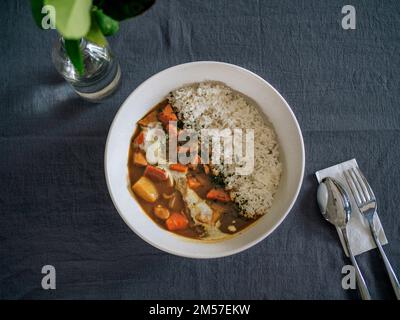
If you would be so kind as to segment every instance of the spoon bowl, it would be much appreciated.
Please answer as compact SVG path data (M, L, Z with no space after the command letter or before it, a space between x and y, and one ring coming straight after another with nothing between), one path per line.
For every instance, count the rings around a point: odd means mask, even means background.
M317 198L318 204L320 208L321 213L326 220L340 229L345 228L351 216L351 205L347 194L345 190L340 183L336 180L329 177L325 177L321 182L318 188L317 194Z

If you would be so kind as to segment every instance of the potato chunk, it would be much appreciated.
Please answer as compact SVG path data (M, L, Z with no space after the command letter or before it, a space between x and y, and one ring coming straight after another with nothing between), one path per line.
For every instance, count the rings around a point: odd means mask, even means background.
M133 192L138 196L144 200L150 202L155 202L158 198L159 195L157 190L154 184L151 180L146 177L142 176L132 187Z

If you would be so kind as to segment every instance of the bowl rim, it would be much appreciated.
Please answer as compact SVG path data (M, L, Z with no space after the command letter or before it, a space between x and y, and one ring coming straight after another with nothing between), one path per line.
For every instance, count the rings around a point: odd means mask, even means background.
M270 83L255 73L243 67L233 64L225 62L203 60L205 61L195 61L180 64L166 68L152 75L135 88L125 99L115 114L112 122L108 131L105 145L104 158L104 170L106 183L109 195L116 210L127 226L138 236L143 240L161 251L181 257L197 259L208 259L224 257L236 254L246 250L262 241L272 233L283 221L292 209L298 197L303 183L305 167L305 151L303 135L295 114L285 99ZM119 114L129 99L147 83L160 74L175 69L178 71L191 65L202 65L222 65L235 68L242 72L248 73L260 80L274 92L283 102L290 114L297 130L300 139L301 161L301 167L300 178L294 195L286 211L272 228L255 239L235 249L228 250L221 253L202 255L189 253L183 253L177 250L162 247L148 238L128 222L114 197L109 180L109 176L107 158L110 138Z

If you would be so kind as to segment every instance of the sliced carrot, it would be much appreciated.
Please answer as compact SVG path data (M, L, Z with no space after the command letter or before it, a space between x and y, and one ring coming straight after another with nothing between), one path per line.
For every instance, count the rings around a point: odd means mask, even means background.
M169 168L172 170L180 172L187 173L188 169L188 167L179 163L175 163L177 164L171 164L170 163Z
M225 190L221 189L212 189L207 193L206 198L212 200L217 200L223 202L228 202L231 200L229 195Z
M151 123L156 122L157 122L157 111L154 110L145 116L145 117L138 121L139 124L143 126L146 126Z
M135 151L133 155L133 160L135 165L142 166L147 166L148 164L146 159L143 153L139 151Z
M135 137L134 144L137 146L143 144L144 140L144 133L142 130L136 138Z
M202 185L200 181L197 178L193 177L188 177L187 182L188 186L193 189L200 187Z
M188 219L184 215L180 213L175 212L173 213L172 213L166 221L166 225L167 229L171 231L182 230L187 228L189 223Z
M163 112L168 113L174 113L174 111L171 105L172 104L168 104L163 108Z
M168 113L162 112L158 114L158 119L165 125L166 125L171 121L177 121L177 116L173 113Z
M172 106L169 104L168 104L164 107L163 111L158 114L158 118L165 126L171 121L177 121L177 117L173 110Z
M164 181L168 179L168 173L164 170L160 168L151 165L147 165L147 166L144 172L144 175L154 181L161 182L159 181Z

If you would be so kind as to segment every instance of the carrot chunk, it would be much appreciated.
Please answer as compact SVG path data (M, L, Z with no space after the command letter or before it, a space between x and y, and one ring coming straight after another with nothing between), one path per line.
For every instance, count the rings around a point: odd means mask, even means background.
M171 121L177 121L177 116L173 113L168 113L162 112L158 114L158 119L165 125L166 125Z
M173 212L166 221L165 223L168 230L173 231L186 229L188 226L189 222L187 218L182 214L181 213Z
M150 123L157 122L157 111L152 111L143 118L137 122L143 126L148 126Z
M175 163L177 164L171 164L170 163L169 168L172 170L180 172L187 173L188 169L188 167L179 163Z
M189 187L193 189L200 187L202 184L197 178L193 177L188 177L187 182Z
M171 105L169 104L167 104L162 111L158 114L158 118L165 126L171 121L177 121L177 117L173 110Z
M144 133L142 130L136 138L135 137L134 144L137 146L143 144L144 140Z
M133 161L135 165L142 166L147 166L148 164L146 159L143 153L139 151L135 151L133 155Z
M171 105L172 104L168 104L163 108L163 112L168 113L174 113L173 109Z
M154 181L161 182L159 181L164 181L168 179L168 173L164 170L160 168L151 165L147 165L147 166L144 172L144 176L148 177L149 178Z
M212 200L217 200L223 202L228 202L231 200L229 195L225 190L221 189L212 189L207 193L206 198Z

